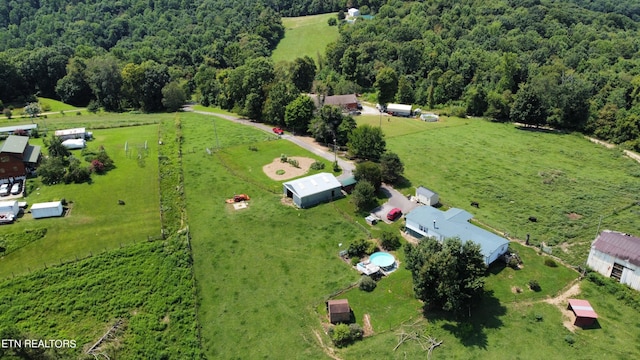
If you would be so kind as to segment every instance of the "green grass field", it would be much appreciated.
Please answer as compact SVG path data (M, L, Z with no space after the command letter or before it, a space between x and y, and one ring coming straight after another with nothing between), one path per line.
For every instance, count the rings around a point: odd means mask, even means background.
M136 241L145 241L147 237L160 235L157 141L158 125L151 125L94 131L94 140L87 143L89 149L97 149L102 145L117 167L104 175L92 175L92 183L45 186L36 179L27 181L27 195L24 200L30 204L65 199L71 203L66 217L34 220L27 213L13 225L0 227L0 234L5 240L8 249L12 248L13 234L43 228L47 229L45 237L20 248L4 257L0 277L5 277L50 265L68 261ZM43 138L30 140L33 145L42 145ZM81 158L80 151L75 149L72 154ZM125 201L126 206L117 205L120 199ZM129 152L125 153L124 145L128 142ZM146 140L148 150L143 149Z
M423 185L438 193L443 204L468 210L481 222L522 240L530 233L532 244L544 243L553 247L553 253L575 265L584 264L591 243L595 237L601 217L600 228L640 234L640 208L637 204L640 199L640 164L622 155L621 151L608 149L592 143L577 134L564 134L518 129L512 124L491 123L483 120L447 118L435 123L427 123L412 119L383 117L381 124L387 139L387 148L399 154L405 165L405 174L411 185L402 192L412 192L414 187ZM379 127L380 121L378 116L360 116L357 121ZM480 202L480 209L470 208L470 201ZM528 221L529 216L537 217L537 222Z
M289 18L283 18L282 20L285 27L285 35L271 55L274 62L287 61L292 61L299 57L309 56L317 62L317 58L318 54L324 54L326 46L337 39L339 34L337 26L330 26L326 23L328 19L337 15L335 13Z

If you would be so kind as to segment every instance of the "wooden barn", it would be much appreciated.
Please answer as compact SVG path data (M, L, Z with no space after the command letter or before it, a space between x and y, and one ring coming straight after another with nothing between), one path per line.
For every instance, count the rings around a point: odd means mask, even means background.
M627 285L636 290L640 290L640 238L624 233L609 230L605 230L593 241L586 265L606 277L612 278L619 282Z
M9 135L0 149L0 178L19 178L27 175L27 171L35 169L41 158L41 150L40 146L29 145L29 138L25 136L21 136Z
M335 300L329 300L327 303L327 308L330 322L334 324L339 323L349 323L351 320L351 309L347 299L337 299Z

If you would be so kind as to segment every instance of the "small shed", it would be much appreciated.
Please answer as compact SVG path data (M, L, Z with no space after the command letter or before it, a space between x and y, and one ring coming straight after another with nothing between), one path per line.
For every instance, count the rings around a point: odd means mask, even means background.
M352 17L356 17L360 15L360 11L356 8L352 8L348 9L348 16Z
M307 208L323 202L331 201L340 197L342 197L341 184L332 173L319 173L317 174L294 180L283 184L283 191L285 196L292 198L295 205L301 208Z
M438 194L422 186L419 186L416 190L416 197L419 203L421 203L429 206L433 206L439 203L439 198Z
M568 309L572 311L575 314L576 318L574 325L582 327L590 326L594 324L598 317L597 313L594 310L590 304L587 300L572 299L568 299Z
M0 202L0 213L10 213L14 216L17 216L20 210L19 206L18 201L12 200L8 200L10 201L4 201Z
M357 182L354 176L349 176L349 177L341 179L339 179L340 184L341 182L342 190L349 194L352 192Z
M33 218L36 219L52 217L60 217L63 213L63 207L61 201L56 201L54 202L36 203L31 206L31 213Z
M640 291L640 237L634 236L630 234L609 230L604 230L598 236L592 244L590 252L587 261L587 266L606 277L609 277L634 289Z
M351 309L347 299L337 299L335 300L328 300L327 305L328 313L330 322L334 324L339 323L349 323L351 320Z

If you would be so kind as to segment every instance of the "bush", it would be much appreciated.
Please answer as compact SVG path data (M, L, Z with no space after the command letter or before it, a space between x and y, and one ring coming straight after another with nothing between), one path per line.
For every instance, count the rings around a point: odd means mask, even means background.
M336 346L342 347L352 342L351 331L348 325L344 324L339 324L329 330L329 335Z
M400 240L400 235L395 231L384 231L381 235L381 245L384 249L389 250L394 250L398 249L401 245Z
M280 160L282 163L286 163L288 159L286 155L285 154L281 154L280 159Z
M550 258L546 258L544 262L545 265L549 267L556 267L558 266L556 262L552 259Z
M91 100L87 106L87 110L91 113L96 113L100 110L100 106L99 103L93 100ZM79 111L77 114L79 115Z
M374 280L369 276L363 275L365 276L362 276L359 282L359 289L367 292L371 292L372 291L376 288L377 284L375 280Z
M258 148L255 146L251 145L247 148L251 151L258 151Z
M313 170L321 170L325 168L325 164L323 162L319 161L316 161L309 167Z
M510 268L517 269L519 268L519 262L517 258L513 257L512 256L509 260L508 264Z
M299 168L299 162L297 160L293 159L288 159L287 162L291 165L297 168Z
M362 259L358 256L355 256L350 258L350 263L352 266L356 266L360 261Z
M571 335L567 335L565 338L565 340L569 345L573 345L575 343L575 339Z
M12 115L12 113L11 109L7 108L6 107L3 111L4 116L8 118L6 119L11 119Z
M537 314L534 316L536 321L539 322L543 321L543 315L539 314Z
M541 288L537 280L530 280L528 283L529 288L532 290L537 292L541 290Z
M332 17L328 19L328 25L331 26L336 26L337 24L337 19Z
M364 331L360 325L356 323L351 323L353 324L349 324L349 328L352 341L363 339L362 338L364 334Z
M350 244L348 248L347 249L347 253L351 258L356 257L362 257L366 252L368 248L368 243L370 242L364 239L359 239Z
M341 169L337 161L336 160L333 164L333 171L336 172L336 173L341 171Z

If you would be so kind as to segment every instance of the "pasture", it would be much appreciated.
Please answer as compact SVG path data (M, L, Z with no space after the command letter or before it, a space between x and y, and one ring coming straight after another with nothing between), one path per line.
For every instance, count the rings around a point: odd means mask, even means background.
M19 274L49 265L58 264L131 243L145 241L148 236L156 237L160 235L158 171L158 125L94 130L94 140L87 143L89 149L96 150L103 145L107 153L114 161L116 168L103 175L92 175L92 183L76 184L58 184L50 186L42 185L39 179L30 179L27 183L26 201L30 204L65 199L68 203L68 215L64 217L34 220L27 213L13 225L0 227L0 235L9 253L3 258L3 265L0 269L0 278ZM38 229L46 229L45 236L26 244L22 243L14 250L14 242L20 239L22 233L33 232ZM29 140L31 144L43 146L43 138ZM71 154L82 159L80 150L74 150ZM126 206L118 205L120 199L125 201ZM125 152L125 143L128 143L129 151ZM147 141L147 150L143 149Z
M282 61L292 61L297 58L301 57L308 56L316 61L319 54L324 54L326 46L330 43L336 41L339 35L337 26L330 26L326 23L330 17L337 17L335 13L288 18L283 18L282 21L285 28L285 36L278 44L272 54L272 58L275 63Z
M598 228L640 234L640 164L622 155L620 150L608 149L590 142L580 135L557 133L518 128L512 124L493 123L477 119L444 118L441 122L428 123L406 118L390 118L388 122L382 117L382 128L386 136L388 149L398 154L405 165L405 173L410 185L400 191L409 192L421 184L438 193L443 204L469 210L481 223L523 241L529 233L532 245L544 244L552 247L553 254L575 265L583 265ZM380 124L378 116L360 116L356 121L376 126ZM479 209L469 207L472 200L479 203ZM529 216L537 217L537 222L528 221Z

